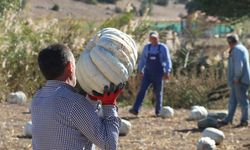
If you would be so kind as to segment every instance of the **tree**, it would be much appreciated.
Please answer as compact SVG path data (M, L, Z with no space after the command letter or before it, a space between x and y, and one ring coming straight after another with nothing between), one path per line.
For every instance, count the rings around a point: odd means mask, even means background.
M250 17L250 0L193 0L188 3L187 3L186 7L189 13L193 12L197 10L200 10L204 12L208 15L216 16L220 18L221 19L226 19L232 21L237 21L247 17Z

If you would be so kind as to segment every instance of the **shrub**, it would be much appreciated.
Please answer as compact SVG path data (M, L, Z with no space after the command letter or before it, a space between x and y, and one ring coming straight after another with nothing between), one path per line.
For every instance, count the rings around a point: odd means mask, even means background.
M22 1L18 0L1 0L0 3L0 16L4 11L13 10L18 10L19 9L21 5L20 5Z
M86 3L91 4L97 4L98 2L98 0L85 0Z
M157 0L154 2L158 5L167 6L169 2L169 0Z
M56 4L50 9L54 11L59 11L60 10L60 6L57 4Z
M115 3L119 0L98 0L99 2L110 3Z
M125 13L117 17L113 18L111 18L105 21L100 27L100 29L104 28L111 27L119 29L125 25L129 24L129 23L133 18L134 17L133 13Z
M85 39L86 34L93 28L93 25L87 23L87 22L75 20L68 20L66 19L60 22L56 19L51 19L34 21L29 19L18 18L15 14L11 13L6 13L0 21L1 28L0 29L0 61L2 62L2 66L0 68L0 72L1 76L0 81L3 87L1 91L5 91L5 94L11 91L16 91L21 90L26 92L28 97L34 94L35 91L44 83L44 79L41 74L38 67L37 62L37 57L39 50L53 43L59 43L57 42L66 43L71 48L76 57L77 57L82 50Z

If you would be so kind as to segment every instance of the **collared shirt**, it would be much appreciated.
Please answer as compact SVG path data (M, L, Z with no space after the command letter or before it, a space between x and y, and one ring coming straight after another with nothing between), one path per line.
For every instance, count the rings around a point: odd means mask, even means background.
M157 46L153 46L153 45L149 43L150 44L145 45L145 46L142 52L140 59L138 68L140 72L143 72L145 67L147 58L149 53L152 54L158 54L156 53L160 52L160 59L163 69L164 72L166 73L170 73L172 68L172 63L170 54L169 50L165 44L161 43L160 42Z
M31 109L32 115L32 145L34 150L89 150L94 149L94 145L102 149L109 150L113 150L117 149L118 143L120 120L118 116L117 111L115 106L102 106L103 117L99 117L95 107L93 107L97 105L93 105L81 95L75 92L73 88L67 84L61 81L49 80L46 84L42 89L38 91L33 98L32 103Z
M239 43L231 50L230 55L228 61L228 85L231 86L232 86L234 81L238 81L241 83L248 85L250 85L250 73L249 58L249 54L247 49L246 48L246 47Z

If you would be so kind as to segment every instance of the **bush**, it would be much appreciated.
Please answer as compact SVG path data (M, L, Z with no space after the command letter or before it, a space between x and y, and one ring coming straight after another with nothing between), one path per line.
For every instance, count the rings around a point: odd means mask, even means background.
M54 11L59 11L60 10L60 6L57 4L56 4L50 9Z
M123 12L122 8L116 6L114 11L116 12L114 13L122 13Z
M34 23L33 20L28 20L21 18L16 17L16 15L12 13L6 13L2 20L0 20L0 24L3 28L0 28L0 60L2 63L0 70L1 77L0 79L1 91L5 91L5 94L11 91L15 91L22 90L30 96L44 83L44 79L40 72L37 64L37 60L38 52L43 48L53 43L66 43L72 50L76 57L77 57L82 50L85 40L84 38L87 34L92 29L92 25L82 21L74 20L68 20L66 19L60 22L56 19L52 19L40 20Z
M98 0L99 2L110 3L115 3L119 0Z
M85 0L86 3L91 4L97 4L98 2L98 0Z
M129 23L133 18L134 17L133 13L125 13L119 16L120 17L111 18L105 21L100 27L100 29L108 27L111 27L119 29L125 25L129 24Z
M156 0L155 4L156 3L158 5L167 6L169 2L169 0Z
M20 5L22 1L18 0L1 0L0 3L0 16L4 11L13 10L18 10L19 9L21 5Z

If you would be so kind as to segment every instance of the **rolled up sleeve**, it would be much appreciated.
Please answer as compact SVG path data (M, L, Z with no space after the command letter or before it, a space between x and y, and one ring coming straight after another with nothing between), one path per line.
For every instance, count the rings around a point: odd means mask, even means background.
M234 75L233 77L234 81L239 81L242 76L243 68L243 62L244 56L242 52L236 49L235 50L234 49L232 54L233 64L233 71Z
M170 73L172 69L172 64L171 57L168 47L165 45L163 45L162 61L162 65L163 67L164 73Z
M138 68L141 73L144 73L144 69L146 64L147 55L147 51L148 45L146 45L143 49L139 62Z

